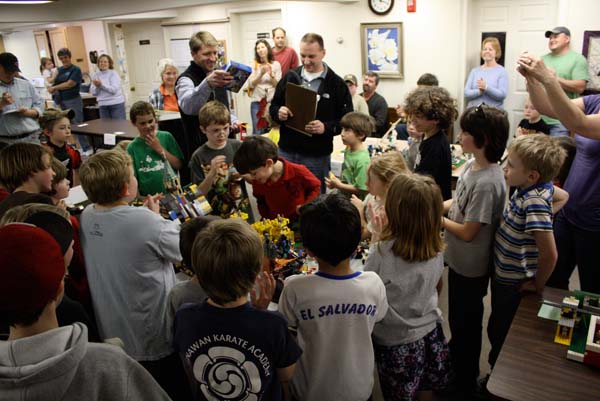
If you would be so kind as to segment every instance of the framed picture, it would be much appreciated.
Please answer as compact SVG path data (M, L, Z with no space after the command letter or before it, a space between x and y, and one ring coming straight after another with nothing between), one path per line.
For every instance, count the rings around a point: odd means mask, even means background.
M403 35L401 22L394 23L361 23L361 44L362 66L363 74L369 72L377 72L381 78L404 78L403 69Z
M590 77L590 79L587 84L587 89L596 90L596 91L600 90L600 31L584 31L584 38L582 52L588 63L588 70Z

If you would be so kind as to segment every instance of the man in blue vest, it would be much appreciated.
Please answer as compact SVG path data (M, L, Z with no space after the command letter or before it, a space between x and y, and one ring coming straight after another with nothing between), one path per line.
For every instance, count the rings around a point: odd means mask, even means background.
M182 149L187 163L194 151L206 141L205 135L201 134L198 119L198 112L202 106L211 100L217 100L229 107L229 93L225 88L233 79L232 75L225 71L217 68L218 52L218 42L211 33L204 31L199 31L191 37L189 44L192 60L189 67L179 76L175 88L186 140L186 149ZM237 128L237 118L231 112L231 125L233 129Z

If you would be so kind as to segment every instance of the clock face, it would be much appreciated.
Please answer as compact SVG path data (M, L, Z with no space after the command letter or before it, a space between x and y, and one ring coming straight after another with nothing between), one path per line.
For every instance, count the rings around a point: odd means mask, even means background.
M390 12L393 6L394 2L394 0L368 0L369 4L369 6L373 12L377 14L382 15L386 14Z

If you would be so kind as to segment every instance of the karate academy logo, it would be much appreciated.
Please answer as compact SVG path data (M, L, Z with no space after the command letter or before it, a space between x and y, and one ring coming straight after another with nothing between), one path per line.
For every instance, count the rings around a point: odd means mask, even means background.
M201 390L206 399L210 401L228 400L233 401L257 401L261 390L261 379L259 369L256 364L248 360L242 352L226 346L210 347L207 354L202 354L197 357L193 365L193 374L200 383Z

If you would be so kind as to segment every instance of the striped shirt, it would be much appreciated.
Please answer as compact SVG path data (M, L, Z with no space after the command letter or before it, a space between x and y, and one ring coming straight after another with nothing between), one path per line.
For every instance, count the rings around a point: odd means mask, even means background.
M552 198L554 191L552 183L542 183L514 193L503 214L504 218L495 236L494 247L494 262L496 279L503 284L515 284L531 278L535 276L538 264L538 251L533 232L538 231L553 231L552 214Z

